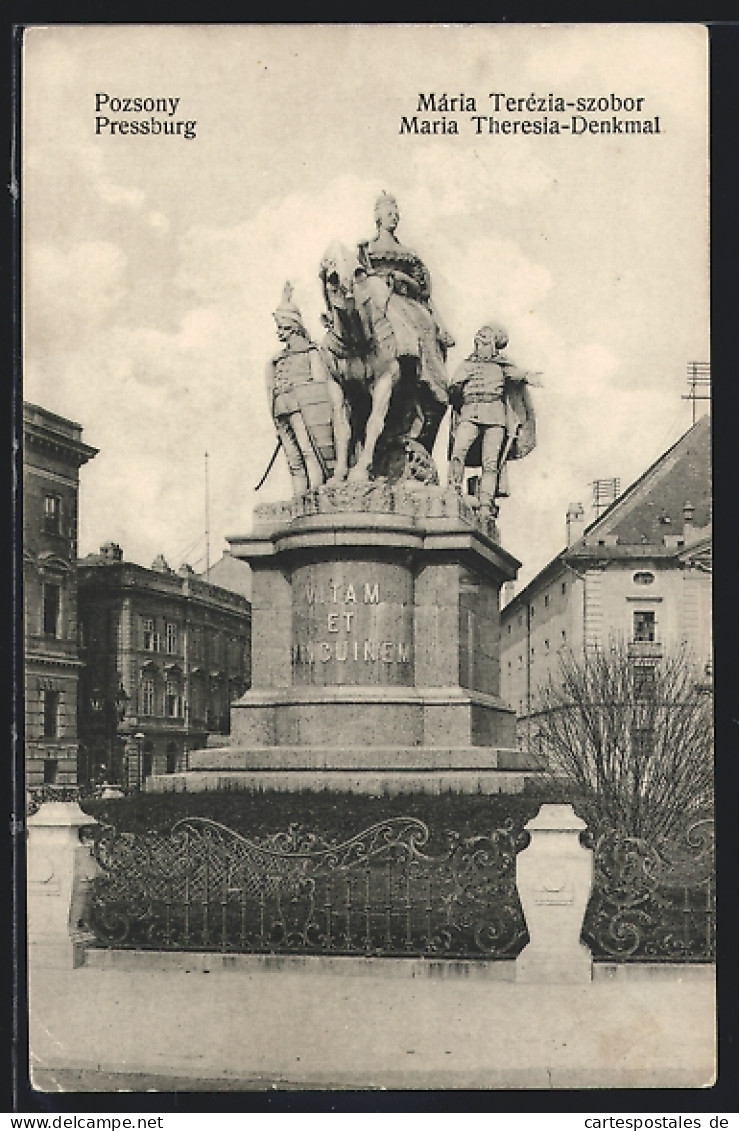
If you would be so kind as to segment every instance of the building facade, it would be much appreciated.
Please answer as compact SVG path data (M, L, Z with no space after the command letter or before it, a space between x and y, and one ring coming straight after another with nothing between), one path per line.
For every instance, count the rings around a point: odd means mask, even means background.
M78 779L78 740L77 717L80 664L77 633L78 605L77 581L79 469L97 454L97 449L81 442L82 426L27 402L23 407L23 580L25 707L25 762L27 786L76 783Z
M86 780L105 780L129 786L139 785L150 775L186 769L189 750L205 746L209 736L229 733L229 705L250 686L251 605L243 595L203 580L186 565L175 573L160 555L149 569L123 560L121 548L111 542L79 562L80 655L85 664L81 675L79 729L84 751Z
M681 646L687 646L701 672L710 680L712 657L712 618L711 450L709 418L704 416L586 529L582 504L571 504L567 516L567 546L502 610L501 685L503 698L517 712L519 744L530 748L540 689L556 674L563 649L579 653L616 639L626 643L635 663L649 664Z

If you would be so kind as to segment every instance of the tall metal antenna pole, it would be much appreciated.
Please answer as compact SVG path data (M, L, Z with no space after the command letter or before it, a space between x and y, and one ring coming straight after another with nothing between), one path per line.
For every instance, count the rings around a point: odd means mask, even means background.
M710 383L711 377L710 362L688 362L687 377L689 388L689 393L680 399L692 401L692 424L696 424L696 401L701 400L710 400Z
M208 469L208 453L206 450L205 455L205 528L206 550L206 580L209 580L210 558L209 531L209 492Z

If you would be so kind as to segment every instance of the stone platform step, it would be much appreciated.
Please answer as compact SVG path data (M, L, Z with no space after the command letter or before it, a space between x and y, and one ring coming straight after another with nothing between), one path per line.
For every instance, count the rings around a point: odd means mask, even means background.
M418 747L227 747L194 751L190 755L190 771L155 776L146 779L147 792L196 792L228 790L337 791L378 795L419 792L436 794L448 792L479 793L521 793L527 780L542 773L525 752L514 749L476 746L440 748Z
M458 746L440 747L418 746L275 746L234 745L193 750L189 756L189 771L278 770L338 771L343 770L442 771L453 770L530 770L537 768L536 763L527 752L514 748L483 746Z
M407 770L362 771L334 770L317 775L315 771L299 770L199 771L151 776L146 779L145 792L162 793L224 791L329 791L384 796L413 793L438 794L450 793L481 794L517 794L523 791L526 780L537 775L541 771L462 770L431 771Z

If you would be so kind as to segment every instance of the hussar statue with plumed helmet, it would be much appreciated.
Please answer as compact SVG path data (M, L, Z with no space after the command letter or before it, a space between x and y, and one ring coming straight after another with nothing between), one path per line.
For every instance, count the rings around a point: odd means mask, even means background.
M508 495L506 464L508 460L522 458L532 450L536 442L534 412L527 386L540 384L534 378L540 375L520 369L502 352L508 344L508 332L498 322L489 322L477 331L473 352L456 368L449 390L449 398L453 409L450 437L449 481L458 491L462 490L465 466L480 467L479 503L481 517L495 518L499 512L495 498Z
M349 440L349 427L342 391L327 369L317 345L312 341L304 325L301 313L293 298L293 286L286 281L280 304L274 312L277 334L283 347L268 363L266 371L267 392L280 445L285 454L292 481L293 494L297 497L328 482L340 481L346 478Z

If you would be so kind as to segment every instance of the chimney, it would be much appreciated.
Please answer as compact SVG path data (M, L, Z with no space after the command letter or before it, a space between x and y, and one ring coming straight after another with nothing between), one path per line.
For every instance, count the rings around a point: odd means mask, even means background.
M120 546L116 543L111 541L101 545L100 550L100 555L106 563L117 563L122 561L123 557L123 552Z
M585 514L582 502L576 502L569 505L566 516L566 543L567 547L571 546L583 536L585 527Z

